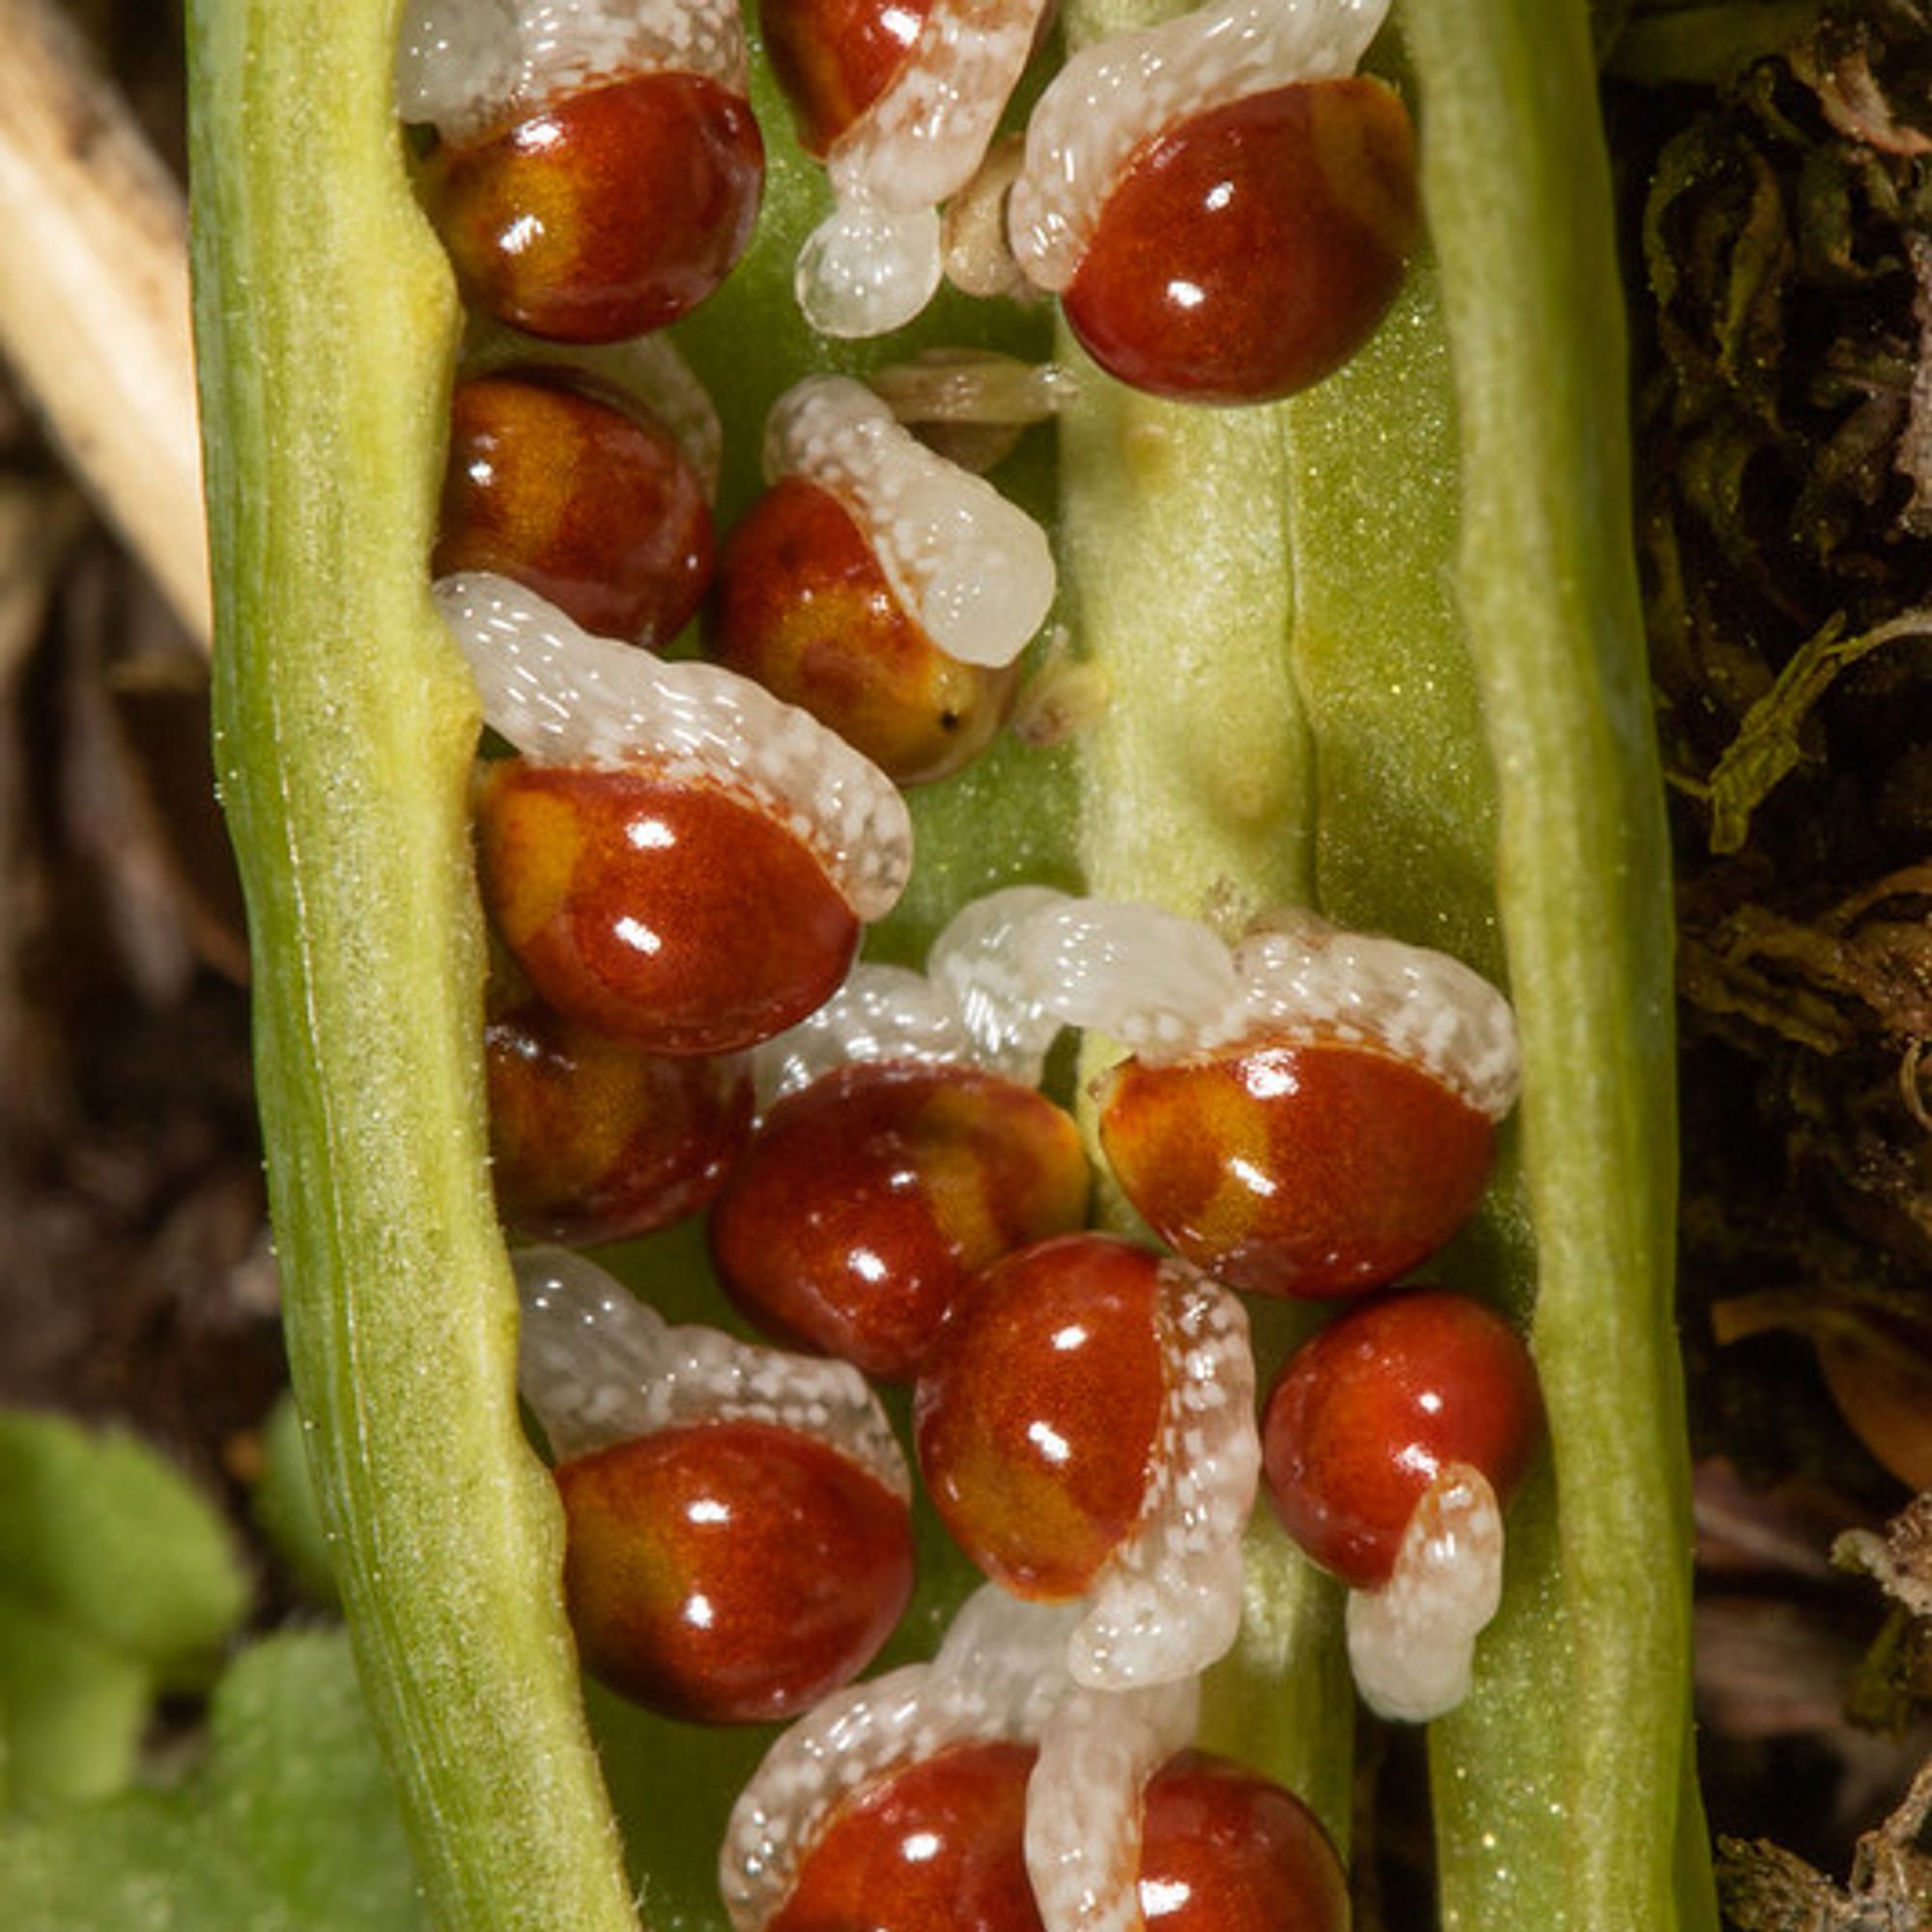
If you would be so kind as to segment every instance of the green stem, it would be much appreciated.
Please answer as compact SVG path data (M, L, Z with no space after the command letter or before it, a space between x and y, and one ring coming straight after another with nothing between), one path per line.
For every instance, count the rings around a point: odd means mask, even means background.
M477 723L472 687L427 597L427 569L457 311L445 265L412 201L391 100L394 0L203 0L191 17L196 304L217 603L216 724L225 802L249 895L259 1078L292 1367L371 1712L396 1781L433 1918L441 1925L620 1932L637 1922L579 1705L573 1651L554 1590L561 1528L550 1483L521 1438L514 1391L514 1301L491 1206L481 1122L479 933L465 810Z
M1715 1921L1706 1860L1679 1854L1680 1822L1695 1800L1685 1784L1690 1634L1688 1457L1671 1308L1675 1158L1668 859L1631 536L1622 302L1585 7L1540 0L1411 0L1402 17L1420 81L1428 217L1441 267L1462 453L1463 528L1458 581L1497 781L1499 909L1524 1046L1523 1182L1537 1239L1535 1347L1550 1420L1555 1482L1553 1536L1562 1615L1528 1613L1538 1576L1517 1562L1517 1599L1485 1656L1496 1684L1435 1737L1437 1805L1465 1829L1443 1836L1444 1925L1662 1929Z

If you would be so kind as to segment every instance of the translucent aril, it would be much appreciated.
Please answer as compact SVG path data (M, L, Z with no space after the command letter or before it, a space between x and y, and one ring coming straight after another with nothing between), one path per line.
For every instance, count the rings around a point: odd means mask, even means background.
M489 723L527 755L497 763L479 784L476 810L484 894L500 935L544 999L570 1016L665 1053L725 1052L748 1046L796 1022L838 988L856 951L861 922L889 910L910 868L911 831L898 791L882 773L807 715L718 666L673 663L588 634L528 591L495 576L460 575L438 585L438 600L472 665Z
M1144 1793L1160 1765L1193 1741L1199 1715L1199 1683L1192 1679L1121 1692L1076 1690L1059 1704L1042 1730L1026 1817L1026 1858L1045 1932L1139 1932Z
M1038 1081L1046 1055L1064 1023L1048 1004L1053 990L1034 976L1018 953L1020 938L1039 920L1052 917L1066 901L1066 895L1046 886L1016 886L1003 889L964 904L936 937L927 957L926 979L958 1016L979 1063L1032 1085Z
M978 170L1036 40L1044 0L929 0L916 34L892 71L832 137L824 152L837 205L801 251L794 284L802 309L818 332L837 338L881 334L914 318L935 292L941 273L939 205L964 187ZM813 8L810 33L849 33L849 16L840 9ZM829 89L810 96L807 124L831 126ZM838 71L840 91L861 72L838 52L822 55L828 70ZM861 89L870 85L878 67L868 63Z
M665 70L704 75L744 94L746 77L745 43L737 0L406 0L400 33L396 72L398 109L406 123L433 126L447 142L472 140L480 131L564 97L634 73Z
M744 1346L714 1330L669 1326L586 1260L558 1250L533 1250L516 1260L524 1320L519 1378L552 1443L567 1527L563 1586L585 1664L612 1688L665 1714L714 1722L768 1721L808 1708L862 1670L894 1629L910 1594L913 1567L907 1475L889 1424L854 1370Z
M917 1387L915 1431L919 1461L936 1511L981 1571L1014 1594L1043 1601L1086 1600L1069 1644L1069 1667L1080 1682L1113 1690L1175 1680L1203 1668L1230 1646L1239 1620L1239 1543L1259 1471L1245 1317L1234 1297L1185 1265L1108 1236L1069 1235L1038 1242L988 1267L956 1308L930 1352Z
M799 476L784 476L757 500L733 530L722 554L716 589L706 612L705 639L708 655L810 713L903 785L929 782L953 775L984 751L1011 709L1018 668L968 664L939 648L902 604L854 514L836 495Z
M743 34L734 1L528 0L528 4L489 4L487 0L420 0L406 16L396 68L402 118L435 126L439 138L421 165L422 195L468 298L491 315L538 336L573 342L609 342L667 326L713 293L749 242L763 187L763 145L746 95Z
M966 664L997 668L1012 663L1045 619L1056 592L1056 576L1050 548L1039 525L986 483L928 450L896 422L889 406L863 384L843 377L817 377L799 384L779 399L767 423L764 465L769 480L797 476L836 497L851 514L899 604L937 648Z
M586 1244L632 1238L696 1214L711 1203L752 1135L753 1091L749 1064L742 1058L663 1057L582 1026L530 999L495 1006L486 1028L485 1060L490 1108L492 1176L499 1213L507 1226L526 1238Z
M431 563L437 575L482 570L509 576L555 605L587 631L650 646L668 643L693 616L710 582L714 565L714 537L707 489L673 434L643 412L589 390L568 372L527 365L464 378L455 386L439 539Z
M1017 1247L1083 1225L1090 1186L1085 1152L1073 1119L1036 1092L967 1065L859 1063L828 1074L773 1109L718 1202L710 1223L711 1251L728 1295L761 1329L785 1342L839 1356L877 1378L907 1378L919 1373L949 1312L979 1270Z
M1493 1490L1478 1469L1451 1462L1439 1469L1411 1515L1387 1581L1373 1591L1350 1590L1345 1615L1350 1669L1363 1700L1383 1719L1429 1723L1456 1708L1471 1689L1475 1641L1500 1606L1504 1549L1502 1511Z
M898 1062L933 1065L975 1060L974 1043L950 997L925 975L909 968L861 960L830 1000L795 1026L760 1045L753 1054L753 1077L761 1112L850 1063Z
M937 1761L955 1748L1000 1744L1031 1746L1068 1689L1065 1659L1071 1613L1063 1608L1020 1603L989 1584L962 1605L932 1662L905 1666L834 1694L780 1736L743 1790L730 1816L720 1860L720 1889L735 1932L764 1932L803 1890L805 1904L814 1897L806 1876L816 1851L837 1830L840 1812L913 1766ZM867 1900L868 1911L884 1905L876 1895Z
M1199 402L1248 403L1276 399L1319 382L1365 343L1393 299L1420 226L1415 146L1407 112L1391 89L1350 71L1382 9L1331 0L1275 0L1275 5L1229 4L1082 51L1048 90L1029 130L1028 158L1009 200L1013 247L1024 273L1061 295L1067 325L1091 355L1120 380L1154 393Z

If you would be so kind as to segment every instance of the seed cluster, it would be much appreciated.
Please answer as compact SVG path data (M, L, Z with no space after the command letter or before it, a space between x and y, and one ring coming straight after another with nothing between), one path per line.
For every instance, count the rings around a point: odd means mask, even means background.
M816 377L779 400L766 433L767 495L716 545L717 415L658 329L706 299L753 233L764 156L730 0L415 0L397 63L399 110L427 135L420 187L477 318L456 392L436 594L510 755L483 765L474 791L481 885L496 942L487 1042L498 1209L521 1237L597 1244L704 1212L724 1292L781 1350L668 1324L580 1254L522 1253L522 1387L549 1438L570 1531L564 1584L586 1665L625 1694L671 1715L725 1723L796 1717L740 1800L721 1858L721 1889L739 1932L972 1922L994 1928L1341 1927L1348 1895L1335 1851L1298 1800L1236 1766L1193 1753L1200 1674L1233 1645L1241 1615L1241 1537L1259 1490L1309 1553L1350 1585L1350 1651L1364 1696L1388 1715L1430 1718L1459 1699L1501 1584L1501 1511L1536 1450L1541 1416L1527 1353L1506 1322L1448 1290L1390 1287L1447 1242L1479 1201L1516 1088L1515 1029L1504 998L1454 959L1281 910L1231 939L1179 914L1020 886L961 908L919 972L861 961L864 924L891 910L913 862L902 786L950 778L997 732L1056 589L1048 537L981 478L912 436L881 387ZM1040 30L1040 0L766 0L774 64L837 203L799 261L799 300L822 334L876 334L917 314L943 272L942 203L1004 206L973 286L1031 281L1106 370L1151 392L1223 404L1271 399L1318 380L1366 339L1393 296L1416 224L1413 140L1398 96L1355 71L1385 0L1235 0L1085 51L1043 92L1017 160L993 141ZM865 1376L911 1384L918 1485L987 1580L930 1662L860 1683L911 1592L913 1471ZM1093 1091L1105 1163L1160 1245L1089 1231L1090 1159L1075 1122L1038 1087L1065 1029L1107 1037L1124 1055ZM1350 1301L1285 1367L1259 1416L1243 1293ZM1051 407L1055 384L967 366L947 373L959 415L1019 423ZM659 658L702 603L705 664Z

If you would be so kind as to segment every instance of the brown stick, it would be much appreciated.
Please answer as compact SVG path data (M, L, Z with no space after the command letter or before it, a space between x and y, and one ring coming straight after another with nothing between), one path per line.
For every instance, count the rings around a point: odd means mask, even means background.
M185 211L183 196L67 17L48 0L0 0L0 349L93 497L151 572L191 636L206 647L211 622L198 433L189 328Z

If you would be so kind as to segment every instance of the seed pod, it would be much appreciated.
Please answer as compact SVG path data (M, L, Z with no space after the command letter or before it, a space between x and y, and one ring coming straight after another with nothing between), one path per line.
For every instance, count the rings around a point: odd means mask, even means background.
M753 1107L750 1069L742 1060L653 1056L557 1015L532 999L494 1011L485 1032L494 1180L499 1212L507 1226L528 1238L588 1244L636 1237L698 1212L712 1201L752 1134Z
M906 1472L888 1423L854 1370L745 1347L705 1328L670 1328L594 1265L557 1249L518 1258L524 1314L521 1382L558 1457L555 1476L569 1528L563 1585L586 1664L611 1687L662 1713L715 1722L765 1721L804 1710L862 1670L895 1625L912 1589L913 1562Z
M494 767L481 783L476 811L485 897L504 941L546 1002L574 1018L661 1053L732 1052L784 1029L831 994L851 963L862 919L879 916L896 897L910 863L910 829L900 798L884 775L804 714L715 666L661 663L646 653L588 635L522 587L486 576L458 576L440 584L438 597L477 675L489 723L527 755Z
M1098 43L1075 56L1044 94L1029 127L1027 162L1010 199L1010 231L1020 267L1038 286L1060 293L1067 323L1094 357L1122 381L1161 395L1208 403L1253 403L1291 394L1328 374L1366 341L1392 300L1420 226L1414 139L1406 109L1385 85L1350 72L1386 8L1344 0L1226 0L1173 22Z
M711 1222L711 1250L727 1292L746 1314L780 1340L840 1356L874 1377L904 1378L918 1374L952 1305L977 1272L1018 1246L1081 1226L1090 1190L1086 1155L1072 1118L1032 1090L966 1065L923 1065L900 1062L855 1065L822 1078L775 1108L719 1201Z
M1501 1517L1543 1438L1542 1404L1528 1352L1508 1323L1474 1300L1438 1289L1391 1293L1361 1303L1304 1344L1285 1366L1267 1399L1263 1423L1264 1482L1275 1512L1302 1548L1350 1585L1351 1650L1365 1695L1388 1716L1435 1716L1466 1691L1470 1646L1496 1607L1502 1549Z
M706 489L672 434L644 412L590 391L582 380L551 368L526 367L468 378L455 385L435 573L488 571L509 576L556 606L588 631L654 647L668 642L693 616L712 578L715 539Z
M468 299L493 316L533 335L572 342L609 342L661 327L688 313L717 289L751 239L762 191L764 148L746 95L744 44L735 0L705 0L696 7L586 0L501 9L477 0L415 0L405 28L397 73L403 118L435 125L439 138L422 166L421 193Z
M1079 1682L1109 1690L1169 1682L1207 1666L1232 1643L1240 1613L1239 1539L1254 1491L1258 1453L1249 1413L1252 1380L1245 1317L1233 1296L1184 1264L1103 1235L1067 1235L1035 1244L993 1265L955 1307L916 1387L915 1433L920 1464L935 1509L979 1568L1016 1595L1048 1601L1092 1599L1071 1641L1071 1670Z

